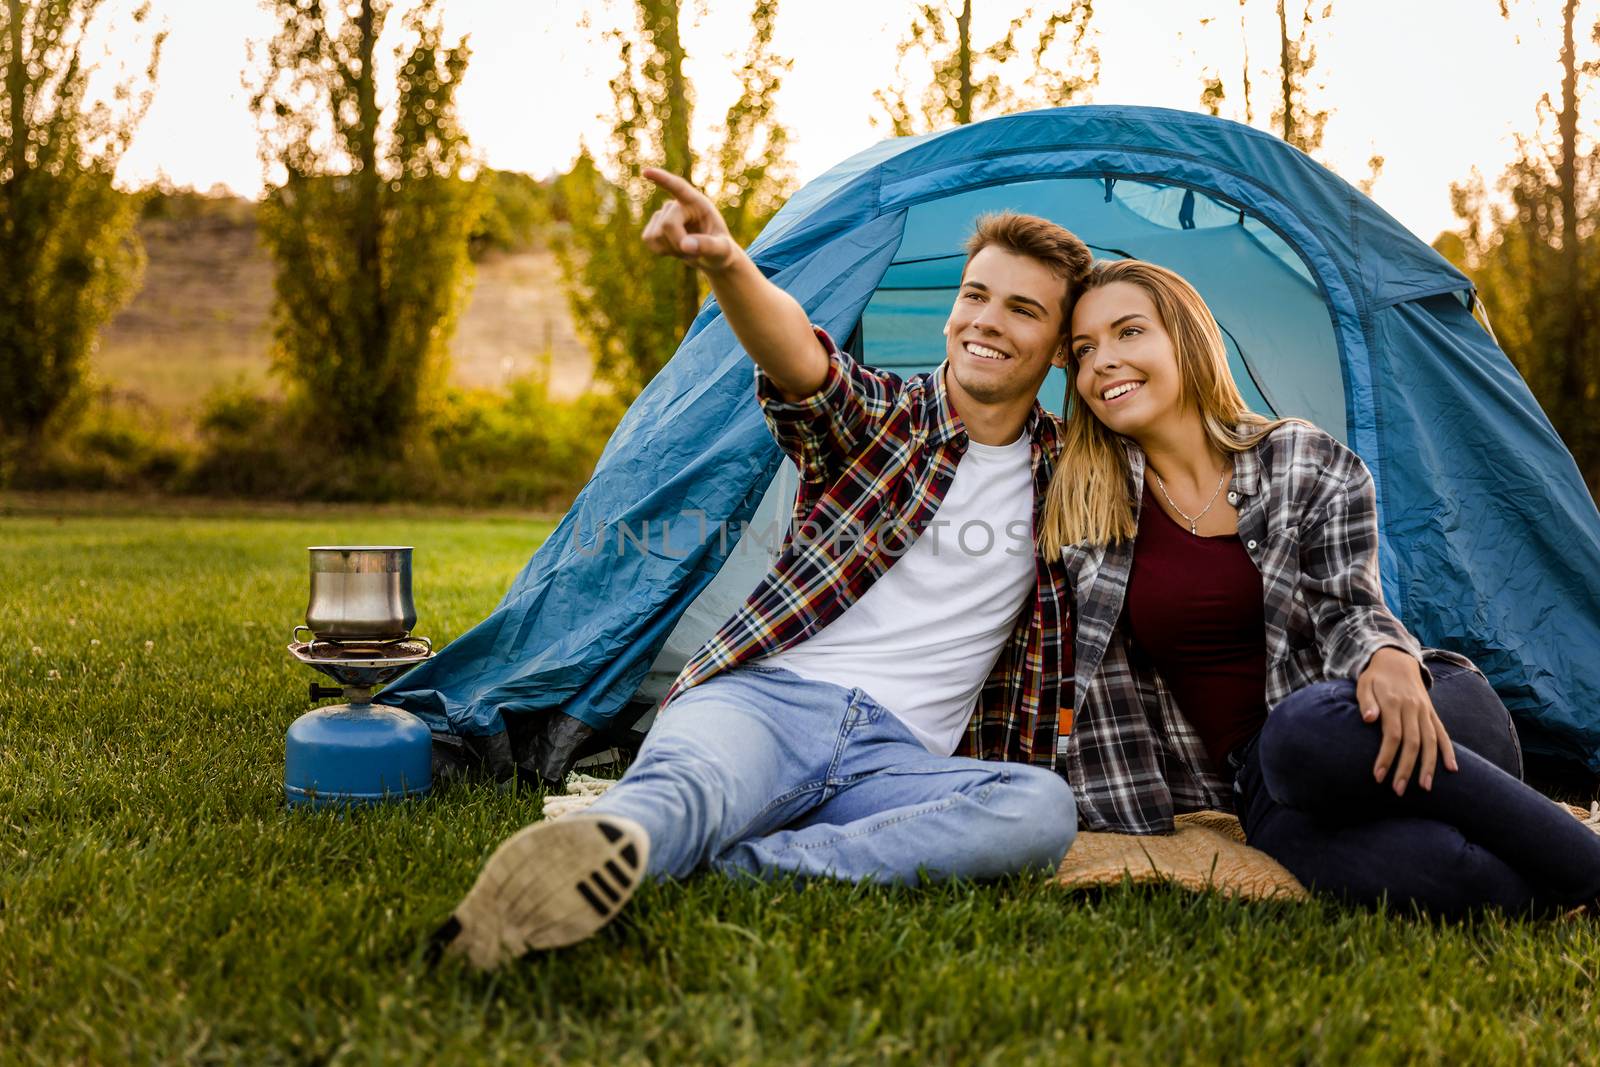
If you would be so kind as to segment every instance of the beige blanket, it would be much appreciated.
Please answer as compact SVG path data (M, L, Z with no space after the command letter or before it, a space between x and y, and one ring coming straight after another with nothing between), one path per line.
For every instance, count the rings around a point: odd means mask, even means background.
M1121 884L1126 878L1137 883L1170 882L1195 891L1213 890L1224 895L1256 900L1274 898L1293 900L1308 899L1309 893L1286 869L1264 853L1245 844L1245 836L1235 815L1209 810L1176 816L1176 831L1171 835L1138 836L1097 832L1080 832L1057 872L1057 883L1072 889ZM1600 833L1600 806L1585 809L1558 804Z
M1127 878L1136 883L1171 882L1195 891L1211 890L1248 899L1306 899L1310 894L1286 869L1262 852L1246 845L1243 831L1235 815L1210 811L1178 815L1175 834L1140 836L1101 832L1080 832L1057 872L1058 883L1073 889L1120 884Z

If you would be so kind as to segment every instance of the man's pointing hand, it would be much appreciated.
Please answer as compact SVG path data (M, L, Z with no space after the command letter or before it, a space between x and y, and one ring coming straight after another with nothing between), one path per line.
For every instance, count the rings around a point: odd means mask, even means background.
M641 173L673 198L655 212L645 226L642 238L647 248L656 253L680 259L709 274L719 273L734 263L740 251L718 210L711 200L683 178L657 168L645 168Z
M824 384L831 363L801 304L763 275L733 238L716 205L684 178L656 168L646 168L642 174L671 197L651 216L642 233L643 244L653 253L677 258L704 272L723 316L742 346L786 400L798 400L815 394Z

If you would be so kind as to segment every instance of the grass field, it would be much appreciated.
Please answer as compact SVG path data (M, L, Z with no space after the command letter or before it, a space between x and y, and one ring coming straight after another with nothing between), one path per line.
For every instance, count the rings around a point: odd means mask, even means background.
M528 961L492 978L421 962L422 944L502 837L539 815L540 798L459 784L419 802L348 815L285 812L280 799L284 729L304 708L309 675L283 648L305 605L305 545L324 543L415 544L419 630L443 643L483 616L550 525L518 518L282 512L268 516L29 513L0 518L0 1063L992 1063L1593 1063L1600 1059L1594 983L1600 968L1600 920L1537 924L1491 919L1457 927L1314 904L1247 905L1167 890L1120 888L1089 898L1067 896L1042 879L905 891L821 884L757 886L708 877L645 889L617 924L577 949Z

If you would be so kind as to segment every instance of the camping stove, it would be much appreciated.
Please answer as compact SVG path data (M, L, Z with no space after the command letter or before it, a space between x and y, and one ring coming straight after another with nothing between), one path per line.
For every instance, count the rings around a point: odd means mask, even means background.
M309 625L296 626L288 650L296 659L334 680L335 687L310 683L309 694L313 702L340 695L345 703L313 708L291 724L286 736L285 793L289 806L365 805L427 794L431 787L431 732L420 719L400 709L373 703L373 691L434 655L428 638L394 637L395 622L370 626L376 637L361 637L362 626L353 623L361 611L343 611L342 587L358 594L388 573L399 595L393 600L408 627L416 618L410 603L410 548L312 548L312 604L308 612ZM330 581L333 572L351 577ZM340 620L336 627L326 624L329 617Z

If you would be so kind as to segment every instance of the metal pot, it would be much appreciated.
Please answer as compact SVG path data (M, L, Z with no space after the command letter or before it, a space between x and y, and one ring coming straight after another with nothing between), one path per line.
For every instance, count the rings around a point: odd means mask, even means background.
M417 618L412 596L412 546L324 546L310 548L310 593L305 622L317 639L337 641L386 641L403 639L409 634Z

